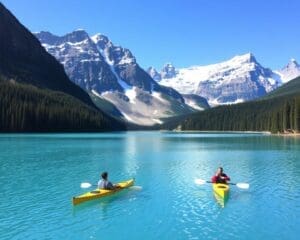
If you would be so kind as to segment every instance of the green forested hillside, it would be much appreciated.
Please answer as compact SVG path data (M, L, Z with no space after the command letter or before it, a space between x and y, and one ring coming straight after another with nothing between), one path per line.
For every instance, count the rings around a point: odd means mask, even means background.
M296 78L263 98L258 100L234 105L221 106L191 115L184 120L176 124L178 126L183 130L209 130L232 131L262 131L281 132L288 131L299 132L300 122L300 78Z
M0 132L34 132L38 131L45 132L70 131L100 131L111 130L121 128L121 125L114 121L109 120L95 109L86 105L79 100L69 95L67 95L61 92L57 92L44 89L43 90L33 86L25 84L21 84L13 81L4 81L0 79Z

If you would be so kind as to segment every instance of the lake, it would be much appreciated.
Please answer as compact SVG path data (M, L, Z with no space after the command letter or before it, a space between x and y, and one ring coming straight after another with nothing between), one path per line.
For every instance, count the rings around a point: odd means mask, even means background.
M134 132L123 132L119 133L87 134L0 134L0 239L118 239L287 239L298 239L298 232L300 221L300 151L300 138L248 133L212 133ZM100 173L105 170L109 172L109 179L114 182L135 178L137 187L123 191L113 196L72 207L71 198L88 190L79 188L82 182L98 183ZM231 182L246 182L251 185L247 191L231 185L229 198L223 208L215 198L210 184L196 185L193 179L198 178L209 180L218 166L223 166L224 170L231 178Z

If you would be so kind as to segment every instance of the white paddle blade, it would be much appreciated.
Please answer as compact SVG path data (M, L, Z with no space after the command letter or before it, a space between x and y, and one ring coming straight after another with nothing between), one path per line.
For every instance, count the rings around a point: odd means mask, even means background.
M142 190L142 186L133 186L129 188L133 190L138 190L138 191Z
M194 180L195 184L200 185L202 185L206 183L206 181L202 179L196 179Z
M88 188L92 186L91 184L86 182L87 183L81 183L80 187L83 188Z
M249 184L247 183L238 183L235 185L239 188L244 189L249 189Z

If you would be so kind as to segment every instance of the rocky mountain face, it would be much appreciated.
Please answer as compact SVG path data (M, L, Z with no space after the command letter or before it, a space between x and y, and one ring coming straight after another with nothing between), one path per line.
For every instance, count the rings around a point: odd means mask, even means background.
M175 77L176 75L175 67L170 63L166 63L168 64L165 64L160 73L162 79L170 79Z
M152 77L152 79L158 82L161 80L161 76L160 73L157 72L155 68L151 67L150 66L147 70L148 74Z
M164 66L159 74L154 68L149 68L148 74L157 79L161 85L172 87L182 94L194 94L199 95L207 99L210 105L214 106L224 104L229 104L247 101L258 98L275 89L283 83L300 75L299 66L295 60L290 62L285 68L279 71L273 71L270 69L264 67L259 63L258 63L253 54L250 53L239 56L237 56L227 61L206 66L194 66L187 68L176 69L169 63Z
M91 94L94 101L100 108L104 100L115 106L120 111L113 111L120 113L125 120L142 125L151 125L163 122L161 119L183 114L186 114L194 111L192 108L185 104L184 99L177 91L167 86L162 86L152 79L147 72L140 67L132 53L127 49L113 44L108 37L98 34L91 37L83 30L78 30L60 37L47 32L41 32L35 34L47 51L53 55L56 59L62 63L67 73L71 80Z
M135 58L129 50L125 48L119 46L115 46L106 36L100 34L96 34L92 39L96 45L99 51L104 57L106 61L110 66L112 71L117 78L121 87L125 82L125 84L139 88L139 89L150 93L153 91L162 93L168 95L182 103L184 103L182 96L178 92L171 88L161 86L148 75L137 63Z
M98 92L102 92L112 90L117 90L122 91L121 87L118 83L117 79L111 72L110 66L106 62L102 55L99 52L96 46L85 31L80 29L61 37L55 36L48 32L41 32L35 34L47 51L56 58L59 62L63 64L66 72L72 81L84 89L89 91L94 90Z

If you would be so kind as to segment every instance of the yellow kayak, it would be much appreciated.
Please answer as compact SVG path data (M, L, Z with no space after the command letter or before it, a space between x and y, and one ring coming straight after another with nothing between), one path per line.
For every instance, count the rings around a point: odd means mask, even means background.
M76 205L87 201L96 199L114 194L115 193L123 190L133 185L134 183L134 179L131 179L129 180L117 183L117 184L121 187L113 190L100 189L98 188L94 190L83 194L78 196L73 197L72 200L73 205Z
M219 195L214 192L214 196L217 203L223 208L225 207L225 203L227 202L227 198L223 198L219 196Z
M214 183L212 184L214 193L218 195L220 197L224 199L227 198L227 197L229 193L230 188L229 185L220 183Z

